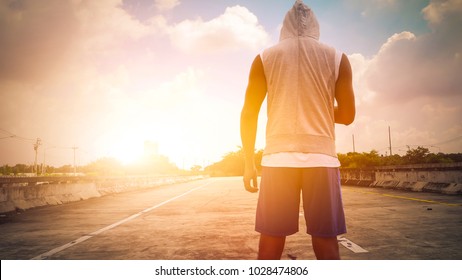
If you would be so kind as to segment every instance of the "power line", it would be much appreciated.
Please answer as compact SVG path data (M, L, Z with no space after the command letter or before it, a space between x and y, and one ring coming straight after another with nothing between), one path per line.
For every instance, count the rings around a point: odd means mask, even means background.
M0 128L0 132L4 132L2 133L9 135L5 137L1 137L0 139L14 138L16 135L6 130Z
M437 145L440 145L445 144L456 141L460 139L462 139L462 135L442 142L441 142L430 145L427 146Z
M43 140L39 138L34 139L21 136L19 136L9 131L2 128L0 128L0 133L8 135L5 137L0 137L0 140L9 138L22 141L32 142L35 153L34 168L34 170L37 174L38 168L37 170L38 151L40 146L44 146L44 153L46 149L53 148L60 149L73 150L74 160L73 159L74 165L74 176L76 173L76 149L80 149L74 145L75 146L62 146L54 145L51 143ZM45 159L44 162L45 164Z
M438 146L446 144L457 141L458 140L462 139L462 135L454 138L453 138L440 142L432 144L420 145L408 145L404 146L407 147L409 149L411 147L431 147L441 149ZM403 145L402 147L404 147Z
M8 134L13 135L14 135L14 134L8 131L1 128L0 127L0 131L1 131Z
M440 149L439 145L441 145L456 141L460 139L462 139L462 136L460 136L449 140L433 144L429 144L423 145L413 144L398 146L393 146L391 147L393 150L402 151L407 151L412 148L417 147L415 148L421 147L425 147L436 148ZM376 148L372 149L378 152L388 152L390 151L390 146L386 147L375 149Z
M20 136L17 135L7 130L0 128L0 131L4 132L2 133L10 134L7 137L1 138L0 139L12 138L14 139L26 141L35 142L36 140L37 139L28 138Z
M0 131L4 133L9 134L8 136L1 138L0 139L13 138L18 140L27 141L35 143L36 142L36 138L29 138L17 135L7 130L0 128ZM41 145L52 146L53 148L66 149L73 149L73 147L71 146L59 146L47 141L43 141L43 139L41 139Z

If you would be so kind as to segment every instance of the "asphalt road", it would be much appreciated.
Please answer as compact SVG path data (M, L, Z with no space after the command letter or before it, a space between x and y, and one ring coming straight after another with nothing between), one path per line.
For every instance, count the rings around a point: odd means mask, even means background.
M213 178L119 194L62 205L32 209L19 214L0 217L0 259L36 259L111 260L115 259L130 260L220 260L255 259L258 245L258 235L254 230L254 220L257 195L244 192L240 177ZM416 193L360 187L343 186L343 195L347 221L348 233L339 237L342 259L353 260L458 260L462 259L462 197L428 193ZM304 217L300 217L300 232L287 238L283 259L315 259L309 236L304 233Z

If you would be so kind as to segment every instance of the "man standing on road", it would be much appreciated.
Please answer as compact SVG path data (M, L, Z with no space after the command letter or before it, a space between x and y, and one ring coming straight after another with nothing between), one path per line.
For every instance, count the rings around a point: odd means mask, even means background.
M247 191L258 192L257 173L254 160L254 154L258 115L263 101L268 93L268 118L266 134L266 145L262 161L261 189L259 195L256 216L256 230L260 235L258 259L281 259L286 237L298 232L300 196L303 202L307 233L311 235L313 248L317 259L340 259L337 236L346 232L346 228L340 186L339 163L335 147L335 123L348 125L353 122L355 115L355 106L351 67L347 57L333 48L319 42L319 25L311 9L301 0L297 0L292 9L287 12L281 31L279 43L265 50L255 58L251 66L244 104L241 115L241 135L245 158L244 184Z

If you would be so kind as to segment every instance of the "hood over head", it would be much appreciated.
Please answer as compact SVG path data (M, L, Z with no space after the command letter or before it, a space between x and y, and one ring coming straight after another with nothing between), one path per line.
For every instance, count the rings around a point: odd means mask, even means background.
M294 5L287 13L284 19L283 24L280 35L280 41L288 38L301 36L304 37L310 37L314 39L319 40L320 35L318 22L312 10L301 0L297 0Z

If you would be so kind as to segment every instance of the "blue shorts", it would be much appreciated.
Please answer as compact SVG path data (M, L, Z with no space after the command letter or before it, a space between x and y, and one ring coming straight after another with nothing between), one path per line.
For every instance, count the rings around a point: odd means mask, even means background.
M287 236L299 232L300 200L302 196L303 202L303 210L308 234L319 237L334 237L338 235L346 233L346 229L340 184L340 174L338 168L317 167L313 168L297 168L263 167L262 172L260 191L257 205L255 230L260 233L272 236Z

